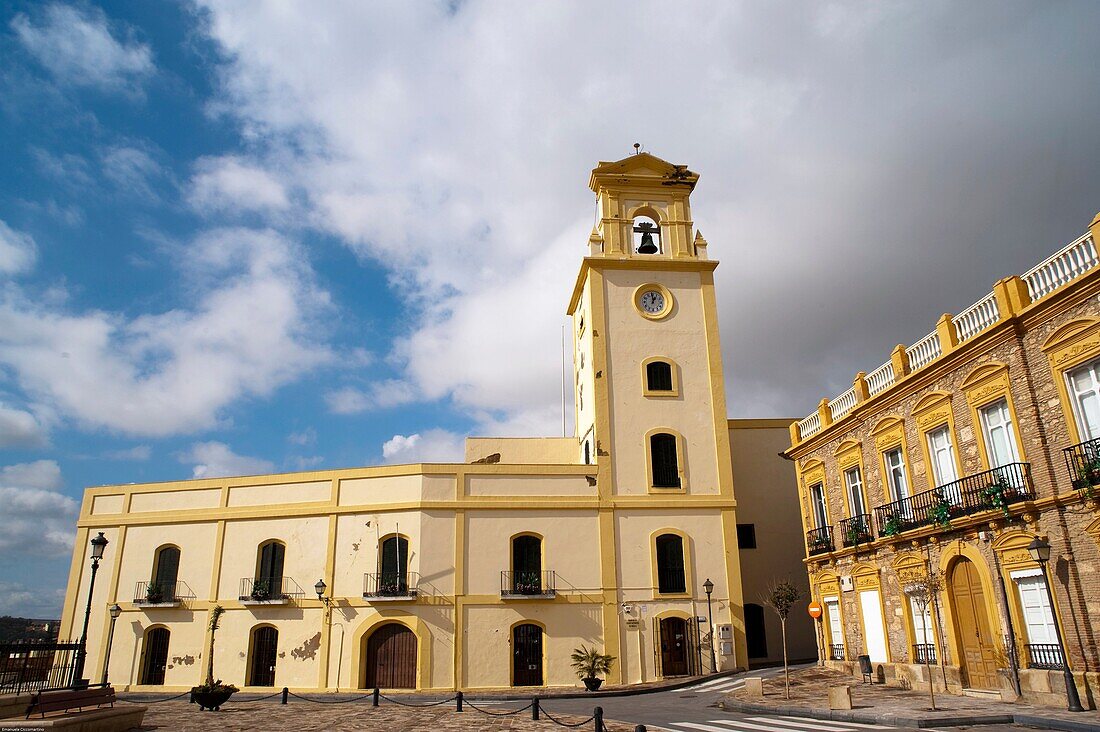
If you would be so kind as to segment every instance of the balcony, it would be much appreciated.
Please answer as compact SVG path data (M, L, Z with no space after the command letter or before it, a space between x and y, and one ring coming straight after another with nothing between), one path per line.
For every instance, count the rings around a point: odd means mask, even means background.
M552 598L556 596L555 584L556 580L555 572L551 570L544 570L540 571L501 571L501 597L505 599L529 599Z
M281 605L288 604L291 599L301 598L304 594L303 590L291 577L282 577L258 578L241 578L239 600L243 605Z
M1028 644L1025 646L1028 656L1028 668L1050 670L1062 670L1064 666L1064 658L1060 644Z
M872 529L871 518L870 514L859 514L841 522L840 531L843 547L850 547L857 546L861 544L870 543L875 539Z
M809 556L833 552L835 549L831 526L826 526L809 531L806 535L808 552Z
M829 660L836 661L841 661L845 660L844 653L844 644L831 644L828 646L829 650Z
M1095 486L1100 486L1100 438L1073 445L1063 450L1064 456L1074 489L1084 491L1091 495Z
M913 649L912 662L916 664L926 664L933 665L937 663L935 645L926 643L924 644L914 644Z
M168 608L180 606L182 599L194 597L189 588L184 582L165 583L149 582L142 581L136 584L133 603L137 606L145 608Z
M418 573L408 572L403 574L386 572L381 574L369 573L364 575L364 584L363 597L375 602L382 601L411 601L416 599L418 592L418 586L420 577Z
M1028 463L1012 463L968 476L954 482L874 509L879 537L893 537L907 531L926 526L938 526L943 529L948 528L952 519L991 510L1001 510L1007 514L1010 505L1021 501L1034 500L1035 496Z

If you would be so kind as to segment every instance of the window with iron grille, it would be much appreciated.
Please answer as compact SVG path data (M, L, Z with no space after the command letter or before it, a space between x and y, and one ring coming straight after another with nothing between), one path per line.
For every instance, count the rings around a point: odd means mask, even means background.
M650 450L651 454L653 486L657 488L679 488L681 485L678 468L678 462L675 436L667 433L659 433L650 436Z

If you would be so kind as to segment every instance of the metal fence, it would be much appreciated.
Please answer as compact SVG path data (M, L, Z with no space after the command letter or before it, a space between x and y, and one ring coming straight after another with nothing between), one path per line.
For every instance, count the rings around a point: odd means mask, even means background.
M80 644L69 642L27 642L0 644L0 693L20 693L30 691L70 688L73 684L74 669Z
M1036 669L1058 670L1062 670L1064 666L1064 657L1061 647L1057 644L1027 644L1026 647L1029 660L1028 667Z
M290 577L284 576L280 577L241 578L239 600L243 602L249 601L256 602L274 602L285 601L291 598L300 598L305 594L299 585Z
M552 570L543 570L539 571L501 571L501 596L524 596L528 597L541 596L555 596L556 573Z
M913 647L913 663L922 664L937 664L935 644L915 644Z
M401 598L414 597L418 594L419 574L414 572L396 573L382 572L384 573L369 573L364 575L364 583L363 598Z
M840 524L840 530L843 546L850 547L872 542L874 537L871 525L871 516L867 514L862 514L843 520Z
M808 552L810 556L834 551L835 549L831 526L825 526L806 532Z
M1073 488L1079 490L1100 485L1100 438L1070 446L1063 451Z
M829 644L829 659L833 661L841 661L845 660L844 653L844 644Z

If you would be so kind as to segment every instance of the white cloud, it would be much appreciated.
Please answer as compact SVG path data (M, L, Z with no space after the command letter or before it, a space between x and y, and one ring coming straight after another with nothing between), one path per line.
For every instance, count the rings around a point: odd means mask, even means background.
M10 25L25 49L61 83L120 91L133 91L132 85L153 73L155 69L151 50L147 45L129 38L118 39L114 34L103 11L96 8L82 8L56 3L47 6L36 22L24 14L15 15Z
M270 473L274 470L274 464L267 460L235 454L225 443L214 441L194 443L187 453L180 456L180 461L185 463L194 462L193 471L193 478L203 478Z
M317 431L311 426L300 431L294 432L288 435L287 440L290 444L301 446L307 446L315 444L317 439Z
M55 619L60 617L65 593L65 588L47 588L39 586L29 587L21 583L0 581L0 615L38 619Z
M419 433L415 433L408 436L397 434L383 444L383 458L385 462L394 464L422 462L462 462L464 458L464 437L443 429L432 429Z
M152 450L150 446L146 445L139 445L130 448L110 451L104 454L109 459L121 461L146 461L150 459L152 455Z
M37 417L29 412L10 407L0 401L0 448L31 448L42 447L47 444L47 433L45 427Z
M326 330L319 317L331 307L327 293L319 289L304 254L291 242L271 232L242 229L220 229L203 234L177 253L192 306L132 317L99 311L71 313L33 293L15 293L0 301L0 359L34 401L89 428L106 428L130 435L163 436L209 428L218 423L221 412L243 396L264 396L331 358L328 349L320 340Z
M377 409L388 409L412 403L420 398L419 390L413 385L405 381L397 379L388 379L370 385L366 391L355 387L344 387L328 392L323 396L330 412L343 415L356 414Z
M0 220L0 274L12 275L29 271L33 266L36 259L36 248L34 240L30 235L13 230L4 221Z
M115 145L107 148L101 152L101 162L104 174L121 192L147 200L154 200L157 196L154 187L158 182L166 177L166 172L154 158L149 150L127 145Z
M224 156L215 158L202 158L196 164L196 173L192 179L189 200L190 205L200 212L217 211L227 211L278 210L286 208L290 202L285 188L271 173L261 167L253 165L237 156Z
M0 468L0 527L0 554L33 554L47 556L65 556L71 551L78 508L77 501L58 492L63 482L59 464L51 460L41 460L32 463L16 464Z

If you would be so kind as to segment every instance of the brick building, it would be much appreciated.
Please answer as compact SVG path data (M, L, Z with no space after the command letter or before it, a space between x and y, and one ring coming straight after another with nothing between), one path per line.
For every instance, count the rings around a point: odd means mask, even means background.
M875 672L900 685L934 684L953 693L1021 695L1025 700L1054 705L1065 704L1064 652L1057 642L1055 622L1063 633L1070 666L1085 707L1095 707L1100 685L1100 435L1100 264L1100 213L1087 233L1029 272L998 281L992 291L958 315L943 315L932 332L909 347L899 345L881 367L856 375L852 388L834 399L823 399L815 413L791 425L791 446L785 454L797 463L810 584L824 608L820 641L829 663L858 672L857 657L868 654ZM1045 573L1026 548L1038 536L1049 541L1054 608L1047 600ZM926 609L915 597L917 582L931 575L943 584Z

